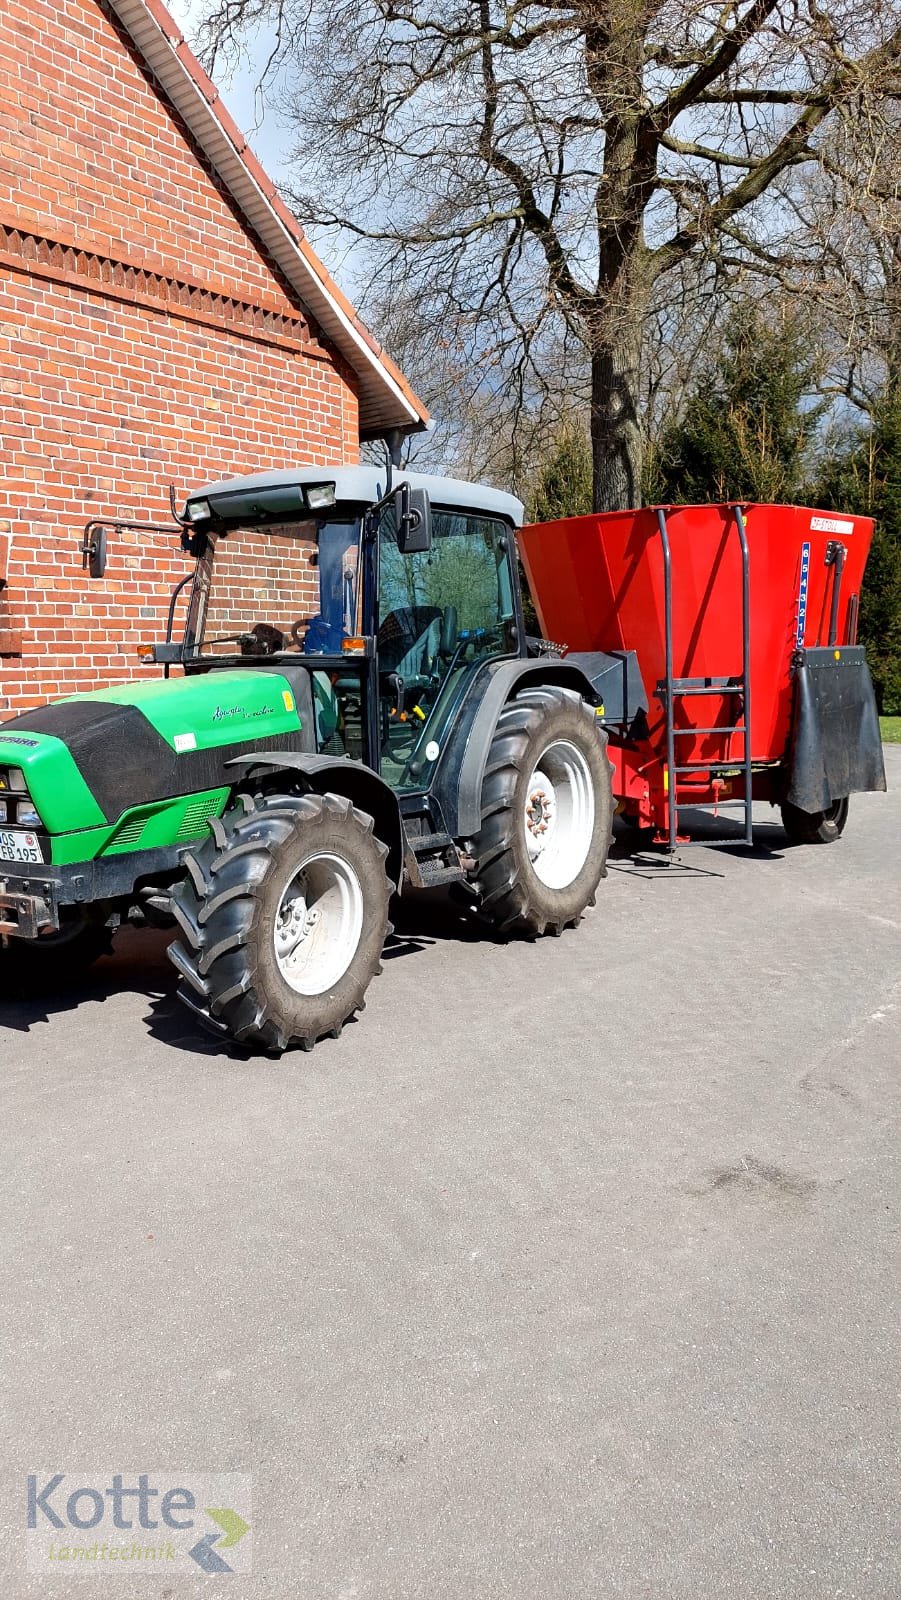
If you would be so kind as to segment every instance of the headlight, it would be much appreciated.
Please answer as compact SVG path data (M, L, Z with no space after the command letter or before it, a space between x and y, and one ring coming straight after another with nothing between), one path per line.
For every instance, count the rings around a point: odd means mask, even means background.
M187 503L186 511L187 519L193 523L210 519L211 513L210 503L206 500L201 499Z
M15 819L20 825L38 829L41 825L41 819L35 807L29 802L24 804L20 802L17 809ZM13 811L13 804L10 802L9 811Z
M304 486L304 494L308 508L312 511L323 510L333 507L336 503L336 487L335 482Z
M0 793L27 794L27 786L24 774L20 769L11 769L9 770L0 770Z

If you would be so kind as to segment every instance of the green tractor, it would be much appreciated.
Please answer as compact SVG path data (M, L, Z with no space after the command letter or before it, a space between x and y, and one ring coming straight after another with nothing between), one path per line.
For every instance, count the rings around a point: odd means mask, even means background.
M195 564L172 598L167 639L151 647L162 676L60 700L0 727L0 968L7 990L24 975L80 971L108 949L111 933L124 922L175 924L171 953L182 999L205 1025L253 1050L277 1052L340 1034L379 968L393 895L455 885L488 929L534 937L576 924L604 875L614 806L598 682L609 657L561 657L525 635L514 537L523 509L511 495L451 480L404 474L394 488L374 466L275 472L220 482L191 496L180 519L182 545ZM106 558L101 529L89 544L92 574L101 577ZM186 608L183 633L172 636L180 591Z

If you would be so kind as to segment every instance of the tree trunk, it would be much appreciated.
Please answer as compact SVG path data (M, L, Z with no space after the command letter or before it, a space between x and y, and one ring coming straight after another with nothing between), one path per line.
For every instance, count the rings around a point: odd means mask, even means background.
M596 511L629 509L641 504L642 486L643 436L638 416L641 328L636 318L636 326L618 328L616 336L593 350L591 361L592 394L590 419L593 474L593 504Z

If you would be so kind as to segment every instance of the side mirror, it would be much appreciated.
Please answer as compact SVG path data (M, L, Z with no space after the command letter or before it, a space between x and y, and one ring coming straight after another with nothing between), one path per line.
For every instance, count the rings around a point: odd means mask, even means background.
M432 545L431 511L428 493L422 489L415 489L405 482L397 488L394 498L397 533L397 546L400 553L406 555L429 552Z
M107 564L107 530L105 526L95 523L89 523L86 527L81 551L82 555L82 569L87 570L91 579L102 579L105 573Z

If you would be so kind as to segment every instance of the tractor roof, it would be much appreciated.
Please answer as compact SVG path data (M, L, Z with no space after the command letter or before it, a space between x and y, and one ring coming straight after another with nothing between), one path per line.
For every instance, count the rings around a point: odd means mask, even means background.
M385 493L386 473L384 467L365 465L290 468L218 481L197 490L190 496L187 503L215 499L221 496L252 497L254 492L299 485L334 483L337 502L366 506L376 504ZM442 476L397 470L394 474L393 487L406 480L412 487L427 490L433 506L468 510L506 518L519 528L525 515L522 503L512 495L485 485L470 483Z

